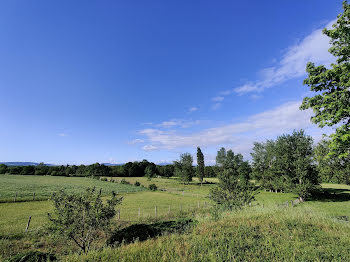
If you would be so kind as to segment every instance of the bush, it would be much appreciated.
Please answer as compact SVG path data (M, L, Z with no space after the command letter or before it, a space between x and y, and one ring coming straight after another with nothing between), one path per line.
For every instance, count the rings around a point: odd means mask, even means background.
M138 187L141 186L140 182L136 181L134 185Z
M106 205L102 200L100 194L93 188L89 188L82 194L68 194L62 190L52 195L51 200L53 200L54 209L53 213L48 215L50 223L48 230L60 236L64 236L68 239L72 241L81 248L84 253L88 252L93 241L97 240L101 232L108 230L112 219L116 213L115 206L121 203L122 198L117 198L115 194L113 194L111 199L107 200Z
M155 191L159 188L154 184L150 184L149 187L149 188L151 191Z
M126 179L122 179L120 182L120 184L125 184L130 185L130 182L125 180Z
M100 178L101 181L106 181L107 183L108 179L106 178Z

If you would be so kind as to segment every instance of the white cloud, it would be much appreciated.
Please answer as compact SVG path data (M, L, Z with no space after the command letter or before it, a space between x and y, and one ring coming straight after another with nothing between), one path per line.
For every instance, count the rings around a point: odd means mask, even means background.
M216 102L220 102L224 100L224 97L222 96L215 96L217 97L213 97L212 100L212 101Z
M143 146L142 149L146 151L153 151L158 149L158 147L151 145L145 145L147 146Z
M170 150L178 148L195 147L197 146L208 147L212 146L217 147L223 146L231 148L238 152L247 153L252 147L254 141L259 141L275 137L284 133L290 132L294 129L305 129L315 137L320 135L324 130L314 127L310 120L313 111L300 111L299 108L301 101L294 101L283 104L271 110L266 111L252 116L243 121L230 124L207 129L189 134L181 134L173 130L162 130L155 128L141 130L139 133L146 137L146 142L150 144L143 147L144 151L166 149Z
M200 124L202 122L199 120L185 120L177 119L173 119L168 121L164 121L161 123L156 125L156 127L169 128L177 127L186 128L191 127L191 126Z
M191 107L190 109L189 107L189 112L194 112L198 110L198 108L196 107Z
M64 133L59 133L58 136L63 137L65 137L69 135L65 133Z
M131 141L130 140L129 144L135 144L142 143L145 141L142 139L135 139Z
M288 47L280 59L275 59L278 64L272 67L264 68L259 72L260 78L254 81L249 81L238 87L220 92L218 96L212 99L213 102L223 101L224 97L235 93L241 95L253 92L262 92L264 89L272 87L292 79L304 76L306 75L306 64L310 61L316 64L322 64L329 66L336 59L327 51L330 47L329 38L322 33L322 29L317 29L297 43L299 44ZM335 23L335 19L325 26L329 28ZM220 105L217 103L211 107L217 109ZM223 100L215 100L215 98L219 98Z
M303 39L297 44L288 48L276 66L265 68L260 71L261 79L254 82L249 82L232 90L238 94L242 94L250 92L260 92L269 87L275 86L288 80L306 75L305 69L307 62L311 61L317 64L324 64L328 67L336 59L327 51L330 47L329 38L322 33L322 29L317 29ZM334 25L335 20L333 20L325 27L330 28L333 23Z
M211 110L216 110L220 108L221 107L221 103L216 103L214 104L213 104L211 108L213 109Z

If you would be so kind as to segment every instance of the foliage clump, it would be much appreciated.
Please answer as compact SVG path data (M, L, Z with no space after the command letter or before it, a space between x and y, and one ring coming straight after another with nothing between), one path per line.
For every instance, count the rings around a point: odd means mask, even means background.
M314 161L313 142L312 137L306 135L304 131L300 130L301 131L295 131L291 134L285 134L279 137L275 140L268 140L264 143L254 143L252 158L253 173L260 186L269 190L276 190L286 192L295 192L303 199L310 195L313 192L317 191L319 183L318 176Z
M150 184L149 187L149 188L151 191L155 191L159 188L154 184Z
M190 184L188 183L192 181L193 174L194 176L193 162L193 158L191 154L187 153L184 153L180 155L180 160L178 161L174 161L175 170L175 174L180 180L182 182L185 184Z
M257 193L256 187L249 181L249 175L250 171L249 164L243 160L243 156L240 154L235 155L231 149L226 152L225 148L221 148L216 158L217 164L220 168L220 174L218 175L219 181L218 186L213 188L210 193L210 197L218 206L229 210L233 210L241 208L241 207L250 203L254 200Z
M344 12L338 16L337 21L333 24L332 29L324 29L322 32L330 38L331 47L328 51L337 58L336 63L331 64L330 69L323 65L316 66L314 63L308 62L306 69L308 76L304 81L304 84L308 85L311 91L315 92L315 96L311 97L305 97L300 108L304 110L312 108L314 112L314 116L310 119L321 127L328 126L336 126L336 132L332 134L329 146L331 150L328 155L335 155L340 158L347 158L350 154L350 29L350 5L344 0L343 5Z
M113 193L111 198L104 204L99 193L93 188L89 188L82 194L68 194L62 190L52 195L51 200L53 201L54 209L53 213L48 213L49 223L49 232L63 236L72 241L84 252L88 252L91 246L92 242L97 240L101 233L107 232L111 223L111 219L116 215L115 206L121 203L123 197L118 197Z
M129 184L131 183L123 178L120 182L120 184L131 185Z

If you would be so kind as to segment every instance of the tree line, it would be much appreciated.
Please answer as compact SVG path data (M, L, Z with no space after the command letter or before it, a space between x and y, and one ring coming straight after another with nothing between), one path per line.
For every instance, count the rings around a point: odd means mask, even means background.
M116 166L110 166L97 163L90 165L70 165L48 166L43 163L35 166L34 165L24 166L8 166L4 164L0 164L0 174L22 175L55 176L80 177L134 177L143 177L145 176L150 178L159 176L167 178L178 175L181 168L177 163L165 165L156 165L155 163L145 160L141 161L129 162L125 164ZM206 166L202 177L217 177L217 168L213 166ZM191 177L193 176L196 168L192 166L192 161L191 166L194 172L190 171Z

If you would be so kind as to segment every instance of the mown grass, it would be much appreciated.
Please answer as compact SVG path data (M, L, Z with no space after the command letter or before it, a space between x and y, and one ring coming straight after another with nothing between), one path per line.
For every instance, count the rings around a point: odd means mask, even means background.
M122 204L115 208L120 209L120 220L125 221L131 221L136 222L140 220L145 220L155 217L155 207L157 207L157 217L168 216L170 206L170 215L172 214L177 215L181 209L185 212L197 209L199 204L200 208L203 208L208 200L201 198L196 198L189 196L176 195L163 192L157 192L145 191L145 192L122 194L120 195L124 197ZM50 201L34 201L32 202L4 203L0 203L0 236L7 236L24 232L29 216L33 217L32 218L30 226L31 230L36 230L42 226L47 222L47 213L52 212L52 205ZM139 208L140 210L140 218L139 215Z
M53 192L63 189L70 193L75 192L83 192L88 187L96 187L98 190L102 188L102 195L111 194L112 191L117 192L131 192L144 191L144 188L129 185L107 182L85 177L65 177L43 176L33 176L11 175L0 175L0 202L13 202L17 192L17 201L32 200L34 192L36 200L48 199Z
M204 197L208 195L210 191L210 188L214 185L210 184L204 184L200 185L197 178L193 178L193 181L186 185L185 185L175 177L169 178L168 179L164 178L153 178L150 180L145 177L119 177L117 178L107 178L119 182L124 179L132 184L133 184L137 181L146 187L147 187L151 184L156 184L160 190L165 190L170 193L187 195L189 194L196 197L200 196L204 196ZM218 182L218 178L205 178L205 181L212 183Z

